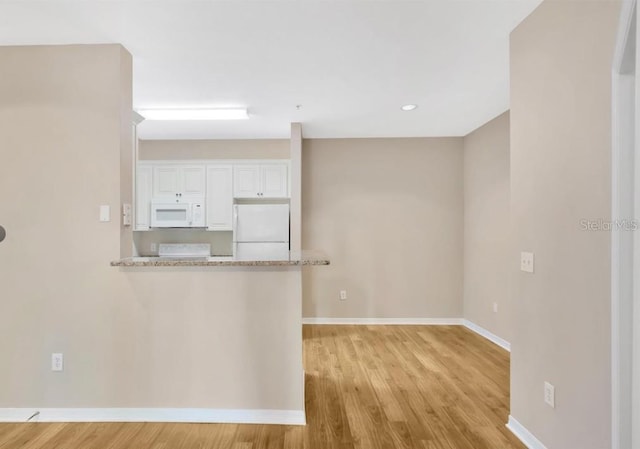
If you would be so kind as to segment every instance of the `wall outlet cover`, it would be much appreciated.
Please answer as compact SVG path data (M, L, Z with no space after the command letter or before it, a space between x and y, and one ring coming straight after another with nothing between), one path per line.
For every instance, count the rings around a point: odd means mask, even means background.
M551 384L549 382L545 382L544 385L544 399L545 403L546 403L553 408L555 408L555 387Z
M52 353L51 358L51 370L59 372L59 371L63 371L64 366L63 355L62 353Z
M534 273L534 253L530 252L521 252L520 264L521 262L520 269L521 271L530 273Z

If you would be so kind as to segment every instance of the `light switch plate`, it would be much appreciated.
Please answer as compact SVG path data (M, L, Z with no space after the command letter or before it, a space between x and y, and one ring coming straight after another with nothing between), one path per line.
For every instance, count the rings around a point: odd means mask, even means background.
M533 273L534 273L534 253L530 252L521 252L521 261L520 270L524 272Z
M110 220L110 206L108 205L101 205L100 208L100 222L109 222Z

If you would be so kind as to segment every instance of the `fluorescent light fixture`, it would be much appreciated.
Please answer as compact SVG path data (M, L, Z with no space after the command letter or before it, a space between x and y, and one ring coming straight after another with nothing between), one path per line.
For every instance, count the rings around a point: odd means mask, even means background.
M249 119L247 109L235 108L229 109L154 109L142 110L136 111L147 120L156 120L173 121L184 120L197 121L220 120L232 120Z
M408 104L401 106L401 108L404 111L411 111L417 108L418 106L415 104Z

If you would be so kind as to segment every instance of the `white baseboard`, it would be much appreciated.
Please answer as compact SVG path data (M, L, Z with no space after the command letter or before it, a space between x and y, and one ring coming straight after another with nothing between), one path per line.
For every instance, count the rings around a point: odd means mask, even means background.
M478 325L468 320L461 318L334 318L308 317L302 319L303 324L330 325L462 325L506 350L510 352L510 343Z
M200 423L232 423L257 424L306 425L305 413L303 410L227 409L181 408L0 408L0 422L26 422L29 417L39 412L30 422L177 422Z
M470 321L464 319L462 324L469 329L489 340L497 345L510 352L510 343L507 341Z
M506 427L529 449L547 449L545 445L541 442L530 432L520 423L514 418L510 414Z
M303 318L303 324L334 325L461 325L463 320L460 318L318 318L313 317L309 318Z

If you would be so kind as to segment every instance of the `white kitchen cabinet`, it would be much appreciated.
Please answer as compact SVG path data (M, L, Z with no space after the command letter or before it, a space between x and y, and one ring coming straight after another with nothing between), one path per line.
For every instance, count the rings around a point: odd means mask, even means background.
M261 190L262 196L270 198L279 198L288 197L288 168L286 164L270 164L261 166Z
M206 189L206 173L204 165L158 165L153 168L153 198L178 198L199 196L204 198Z
M135 223L134 230L139 231L144 230L148 230L150 226L150 209L152 194L152 166L138 166L136 173L136 181L135 218Z
M211 160L199 161L141 161L136 170L135 185L136 189L134 231L150 230L151 203L152 199L158 199L175 201L180 199L187 200L194 197L205 198L206 228L211 231L233 231L233 210L234 198L243 199L276 199L289 197L289 163L284 160L243 160L239 161Z
M206 191L206 172L204 166L185 166L180 168L181 193L185 196L204 196Z
M207 170L206 209L208 230L233 230L232 218L233 214L233 165L208 165Z
M255 198L259 196L260 188L260 165L236 165L234 168L234 196L237 198Z
M166 197L176 197L176 194L179 193L179 169L175 166L157 166L153 168L153 198Z
M289 196L288 185L288 165L285 163L269 163L265 164L239 164L234 166L234 198L286 198Z

